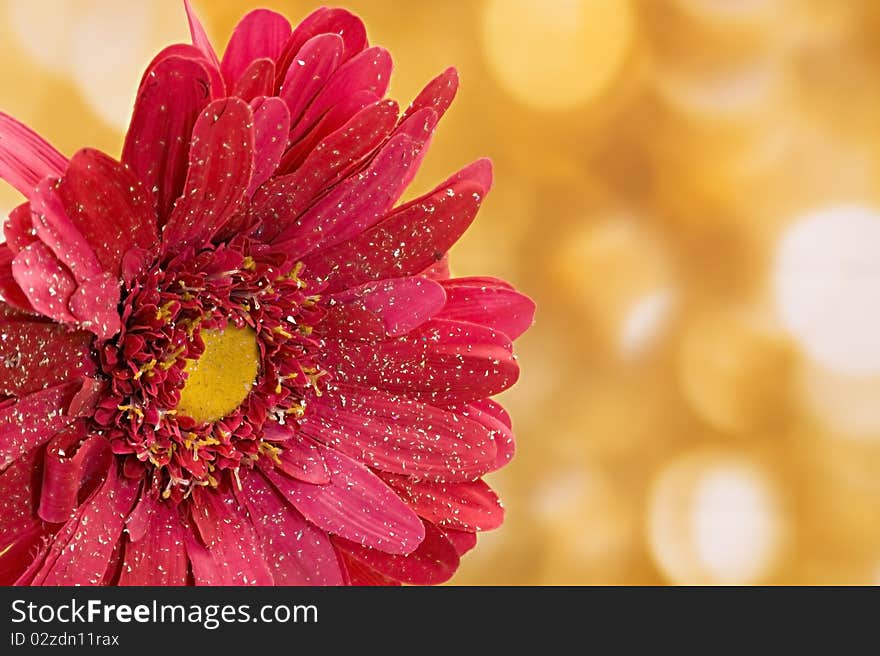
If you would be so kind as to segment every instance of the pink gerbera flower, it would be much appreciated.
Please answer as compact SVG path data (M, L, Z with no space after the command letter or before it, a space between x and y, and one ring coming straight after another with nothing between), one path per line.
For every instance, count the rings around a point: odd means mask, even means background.
M241 20L220 62L188 5L193 44L169 46L153 60L143 78L120 162L88 148L67 159L25 126L0 114L0 175L28 199L8 216L0 254L0 584L255 584L436 583L450 578L479 531L500 526L502 507L481 476L506 464L514 453L510 418L490 397L512 385L519 374L510 343L532 323L533 303L497 278L449 278L444 255L472 221L491 183L491 164L477 160L416 201L395 206L423 157L436 124L456 93L457 75L451 68L430 83L402 115L386 93L392 62L386 50L368 46L362 22L344 9L318 9L294 29L277 13L258 9Z

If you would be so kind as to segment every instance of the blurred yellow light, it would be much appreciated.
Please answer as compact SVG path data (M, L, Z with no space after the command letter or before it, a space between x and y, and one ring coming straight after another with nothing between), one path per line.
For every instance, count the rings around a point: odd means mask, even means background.
M675 304L674 293L669 289L662 289L647 294L635 302L630 309L623 323L620 335L619 348L622 355L629 358L637 357L645 353L662 332L669 319Z
M880 441L880 376L858 377L843 375L827 369L815 363L806 363L801 374L801 392L808 412L834 434L856 440Z
M629 0L487 0L483 18L484 46L493 72L508 91L524 104L543 110L568 109L591 100L601 94L618 73L629 49L634 30L634 19Z
M759 465L742 456L708 452L695 452L673 461L658 476L651 494L647 530L652 553L658 565L672 582L683 584L747 584L762 581L772 573L786 540L786 520L779 495L771 478Z
M858 206L837 206L811 213L789 227L779 243L775 262L774 279L777 306L781 319L811 357L824 366L839 373L857 375L880 374L880 226L880 210Z
M63 75L67 70L71 41L71 23L77 15L78 8L82 5L74 0L54 0L50 3L31 0L5 0L5 16L12 34L31 58L47 69Z

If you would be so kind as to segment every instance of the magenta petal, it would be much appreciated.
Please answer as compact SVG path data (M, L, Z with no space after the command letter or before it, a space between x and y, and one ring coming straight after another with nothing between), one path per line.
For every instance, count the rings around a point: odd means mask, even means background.
M5 244L0 244L0 299L4 303L37 316L36 311L31 304L26 295L14 278L13 269L14 258L16 254Z
M176 253L191 245L200 247L206 244L236 212L248 188L254 170L254 138L253 115L248 104L236 97L212 102L201 114L193 130L193 138L189 156L189 166L184 193L178 201L163 231L162 239L166 253Z
M160 225L164 224L175 201L183 190L188 164L188 154L193 127L200 113L210 100L211 77L203 65L197 61L180 57L169 57L157 63L146 74L139 91L122 153L122 161L130 167L148 190L155 194L155 202Z
M436 407L384 392L363 390L327 392L310 406L310 413L301 421L303 433L333 446L350 456L375 469L440 481L469 481L489 471L496 459L496 448L492 432L480 423Z
M193 45L204 55L214 68L219 69L220 65L218 57L202 24L192 6L190 0L184 0L185 7Z
M103 483L91 498L83 504L57 534L46 555L41 568L35 576L31 584L48 586L69 585L96 585L102 582L121 534L125 519L134 503L140 483L120 476L115 466L109 469Z
M343 99L357 92L365 91L380 99L384 96L388 88L392 66L391 56L386 49L374 47L363 51L337 69L305 111L291 134L291 141L298 140L329 110L340 103Z
M328 485L314 485L294 480L272 470L264 472L270 481L297 510L314 525L330 533L388 553L408 554L415 550L424 536L424 527L419 519L384 482L362 465L331 449L326 449L323 454L333 477Z
M414 329L435 315L444 307L446 296L442 286L434 281L420 277L409 277L372 282L331 296L326 315L318 327L322 334L350 339L392 337L404 334Z
M124 561L118 585L127 586L182 586L188 583L188 560L185 545L185 527L178 508L156 499L148 494L144 494L137 507L145 507L145 514L148 519L148 529L143 532L142 540L130 540L125 544Z
M0 471L30 451L46 442L77 417L67 412L75 396L83 387L83 381L75 381L42 390L16 400L7 400L0 409Z
M0 395L25 396L44 388L94 374L96 369L95 361L90 354L93 335L82 331L72 331L62 325L24 320L18 321L1 320L0 325Z
M308 270L314 275L327 280L326 293L331 293L381 278L393 278L417 274L441 259L472 222L482 201L483 187L468 181L461 181L432 193L396 210L373 227L347 241L311 255L303 260Z
M31 207L29 202L25 202L12 210L3 226L3 230L6 242L13 253L17 253L31 243L37 240L33 232L34 228L31 216Z
M262 547L262 552L271 571L275 585L343 585L343 580L339 562L334 548L325 532L308 523L297 511L290 507L260 473L246 470L242 475L242 490L239 495L247 508Z
M4 113L0 111L0 177L29 198L40 179L49 176L60 176L66 167L67 161L65 157L28 127Z
M235 28L225 51L220 67L227 85L230 90L252 62L257 59L266 58L274 61L281 55L291 35L292 29L286 18L280 14L266 9L257 9L245 15Z
M148 193L136 177L123 165L97 150L84 149L74 155L62 180L54 189L70 221L64 221L50 199L52 188L40 187L41 194L33 199L34 221L41 239L53 248L79 281L93 275L90 270L86 275L79 271L74 263L84 258L71 261L61 255L60 248L40 233L40 214L45 211L50 215L47 220L61 220L52 236L62 241L72 241L75 237L69 229L73 228L82 236L101 264L102 270L120 278L122 260L125 253L135 247L150 251L155 247L158 239L156 220Z
M122 326L117 307L120 295L120 280L108 274L99 279L87 281L81 284L70 298L69 307L81 327L92 332L101 340L107 340L119 332Z
M279 93L280 97L288 106L294 127L306 108L326 83L329 77L336 71L342 58L344 43L337 34L321 34L307 41L293 59L283 78Z
M283 250L299 258L319 248L323 248L343 241L363 232L376 224L399 198L408 183L408 173L420 150L420 145L404 134L391 139L380 151L365 171L342 182L338 185L277 237L276 242Z
M459 483L434 483L384 475L385 479L420 516L442 527L472 532L491 530L499 527L503 523L504 511L496 494L483 480Z
M71 295L75 292L77 284L73 276L44 243L34 242L18 253L12 261L12 274L16 282L27 297L29 302L36 311L58 321L72 323L76 321L68 306Z
M185 540L187 553L189 557L196 583L203 585L271 585L273 581L271 572L263 557L259 540L243 508L234 495L204 490L198 487L193 493L192 517L206 546L198 543L193 535L187 535Z
M251 103L254 119L254 172L247 193L248 197L252 196L255 191L274 174L286 147L290 124L290 117L286 104L279 99L274 98L257 98Z
M192 60L201 65L210 77L209 95L206 100L226 96L225 85L217 65L212 64L200 49L193 45L179 43L165 47L154 57L143 75L140 86L143 87L144 83L148 80L151 73L162 60L175 57Z
M78 497L84 484L98 473L104 475L113 460L108 440L102 436L96 435L89 436L87 425L80 421L63 430L53 438L47 446L38 514L44 521L57 523L69 521L78 504Z
M425 537L416 550L410 554L405 556L384 553L341 539L334 540L337 546L355 558L386 577L406 583L417 585L436 585L449 580L456 571L459 564L459 554L454 546L441 530L429 522L425 522Z
M301 481L316 484L325 484L330 482L330 473L325 461L321 448L311 440L302 435L292 426L285 426L275 423L267 423L264 427L264 440L271 442L280 449L275 462L276 468L288 475Z
M460 557L467 553L475 547L477 543L477 533L445 528L441 531L453 545Z
M535 303L528 297L510 288L506 283L489 279L462 278L442 281L447 294L447 303L439 317L469 322L490 327L505 333L511 340L516 340L534 323Z
M365 388L376 388L436 403L466 402L494 395L511 386L518 378L519 368L512 354L512 345L506 336L491 329L471 324L436 319L432 319L410 333L395 339L374 343L326 340L324 355L329 370L336 381Z
M39 483L39 464L43 456L42 451L34 450L27 456L19 460L0 473L0 584L5 586L13 584L32 562L45 531L44 525L36 514L35 502Z
M257 235L264 241L270 242L308 208L319 194L341 180L385 139L397 121L398 105L392 101L382 101L370 105L357 113L343 126L332 133L311 151L301 166L293 173L273 179L257 192L252 203L253 217L258 224Z
M274 62L267 58L261 58L253 61L237 80L230 94L249 102L260 96L274 96Z
M454 67L450 67L427 84L404 113L404 119L425 108L430 108L435 112L439 120L450 106L456 94L459 84L459 77L457 71Z
M468 404L465 409L460 411L464 416L479 422L492 431L497 450L496 463L492 466L491 471L495 471L507 465L515 455L516 446L510 417L501 405L492 399L479 399Z

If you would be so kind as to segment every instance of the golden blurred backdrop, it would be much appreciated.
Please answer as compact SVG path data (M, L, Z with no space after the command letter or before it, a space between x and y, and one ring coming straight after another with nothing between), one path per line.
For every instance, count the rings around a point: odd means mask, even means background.
M516 461L492 478L507 504L507 524L482 538L452 582L461 584L876 583L880 574L880 2L860 0L350 0L343 4L364 18L372 42L388 46L396 61L391 94L405 103L438 71L453 63L461 72L463 89L441 126L411 196L481 154L493 157L498 180L474 226L453 252L453 273L495 275L509 279L539 302L537 323L518 345L524 375L502 399L514 417L519 446ZM141 71L160 46L189 38L180 0L0 0L0 108L25 121L68 154L87 144L117 155ZM216 43L224 43L240 15L266 5L298 20L318 5L304 0L193 0ZM8 212L18 199L4 188L0 208Z

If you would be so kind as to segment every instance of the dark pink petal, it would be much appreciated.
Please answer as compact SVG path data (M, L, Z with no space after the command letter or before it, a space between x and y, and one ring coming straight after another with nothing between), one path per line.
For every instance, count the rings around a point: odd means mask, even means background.
M114 466L108 470L105 480L90 499L83 504L57 534L32 582L33 585L57 586L62 585L96 585L102 581L110 563L117 543L120 538L125 519L136 499L139 483L121 476Z
M479 399L469 404L461 411L463 415L481 423L492 431L497 449L496 461L491 470L495 471L507 465L514 458L516 446L510 417L501 405L491 399Z
M18 253L12 261L11 265L13 278L24 293L32 307L38 312L57 321L73 323L77 320L70 311L68 303L77 286L75 278L43 242L34 242Z
M197 488L192 495L192 518L205 544L200 544L193 535L186 535L185 543L196 584L205 585L271 585L273 581L271 572L263 556L260 542L243 508L232 494L224 494Z
M0 325L0 394L21 397L44 388L94 374L96 369L95 359L90 355L93 335L87 332L71 330L61 325L23 320L17 321L1 320Z
M178 201L164 229L162 237L166 253L176 253L191 245L202 247L217 233L237 210L249 186L254 167L254 136L253 115L248 104L236 97L212 102L200 115L193 130L193 137L189 155L189 166L184 193Z
M439 316L443 318L469 322L490 327L505 333L511 340L515 340L525 332L533 323L536 304L528 297L512 289L505 283L491 279L463 278L442 281L447 294L447 303Z
M173 57L193 60L203 66L210 77L209 99L214 99L220 97L225 97L225 85L218 67L209 60L200 49L193 45L185 44L173 44L161 50L153 59L142 77L141 86L147 81L151 72L160 61Z
M267 58L260 58L252 62L237 80L230 95L238 97L245 101L250 102L257 97L274 95L274 62Z
M330 482L330 473L323 456L321 448L310 439L302 435L292 426L268 422L264 427L263 439L272 443L281 450L274 461L276 468L289 476L308 483L319 484L325 484Z
M83 388L82 380L55 386L18 399L5 401L0 409L0 471L32 450L42 445L67 425L76 419L76 415L68 412L76 396Z
M444 528L442 531L448 540L452 543L460 557L467 553L475 547L477 543L477 533Z
M120 291L120 280L107 273L103 278L87 281L81 284L70 298L69 307L81 327L92 332L101 340L106 340L118 333L121 328L121 322L117 308Z
M393 101L382 101L368 106L356 114L342 127L328 136L311 151L302 165L293 173L273 179L257 192L252 203L252 214L258 225L257 234L263 241L271 241L312 204L319 194L342 179L386 138L396 122L398 107Z
M97 475L103 476L112 462L109 440L99 435L90 435L85 422L78 421L54 436L47 446L38 513L44 521L58 523L68 521L77 507L81 489L91 479Z
M242 472L242 490L239 495L248 511L262 547L262 552L271 571L275 585L342 585L343 580L339 562L332 544L326 533L310 524L282 498L276 489L272 487L260 473L251 471Z
M273 175L287 146L287 136L290 125L290 117L286 104L278 98L264 98L255 99L251 105L254 118L254 172L247 193L248 197L252 196L257 189Z
M34 232L34 228L31 216L31 210L30 203L26 202L16 207L10 212L7 220L4 224L3 229L4 234L7 244L13 253L17 253L31 243L37 240Z
M434 483L384 475L383 477L420 516L442 527L472 532L491 530L499 527L503 522L504 510L495 492L482 480L460 483Z
M316 10L302 21L294 30L279 59L276 68L277 83L280 85L293 61L307 41L318 35L327 34L334 34L340 36L344 41L343 61L346 61L362 51L367 45L366 31L362 22L358 17L344 9L323 7Z
M244 16L233 31L220 65L227 87L231 89L253 61L262 58L277 60L290 38L292 31L290 24L285 17L275 12L264 9L257 9Z
M424 108L431 108L440 119L451 104L456 94L459 84L459 77L457 71L454 67L450 67L426 85L407 109L403 116L404 120Z
M145 513L148 517L148 527L137 541L132 535L125 545L123 566L118 585L129 586L182 586L188 584L188 561L185 545L186 530L178 509L171 504L160 501L145 493L136 507L146 506Z
M493 183L493 166L491 160L487 158L480 158L454 174L439 187L450 186L462 181L470 181L479 185L484 191L484 195L490 191Z
M156 217L147 191L128 168L97 150L83 149L74 155L60 184L49 187L40 184L38 195L32 200L35 227L41 239L49 245L68 267L78 280L88 279L93 274L81 274L74 263L85 259L81 256L71 261L62 256L56 241L72 241L80 234L95 255L104 271L120 278L123 255L134 247L152 251L158 240ZM51 196L53 191L62 205L69 220L65 222ZM41 232L41 223L51 222L54 230L48 239ZM71 228L75 229L78 235L72 234Z
M214 68L219 69L220 65L218 57L202 24L192 6L190 0L184 0L185 7L193 45L204 55Z
M388 88L392 66L391 56L386 49L374 47L363 51L341 66L336 70L302 115L291 135L291 141L298 141L329 110L356 92L365 91L380 99L384 96Z
M441 281L450 278L451 274L449 264L449 256L447 252L440 260L433 263L419 274L423 276L436 281Z
M347 553L346 551L339 550L340 559L344 565L346 580L346 585L353 586L368 586L372 587L383 586L401 586L400 582L383 575Z
M414 552L405 556L383 553L337 537L335 542L338 547L379 573L391 579L416 585L437 585L450 579L459 566L459 556L457 550L441 531L429 522L425 522L425 538Z
M293 126L295 126L305 110L338 67L342 59L344 44L342 38L335 34L321 34L307 41L293 59L284 77L278 94L289 108Z
M487 472L496 461L496 449L492 432L480 423L436 407L384 392L363 390L330 390L310 405L307 417L302 420L301 429L303 433L335 447L346 454L375 469L439 481L469 481Z
M338 293L330 298L326 314L318 327L322 335L352 339L392 337L402 335L414 329L435 315L444 307L446 296L442 286L436 282L420 277L409 277L373 282Z
M31 563L40 541L45 532L42 522L36 514L36 501L40 478L40 465L43 455L42 451L35 449L0 473L0 585L8 586L15 582Z
M0 177L29 198L40 179L49 176L60 176L66 167L67 161L65 157L28 127L0 111Z
M13 269L14 258L16 254L5 244L0 244L0 298L3 302L26 312L33 313L37 316L36 311L32 306L26 295L14 278Z
M376 279L415 275L440 260L472 222L483 199L483 187L469 181L461 181L430 194L393 212L375 226L351 239L309 256L302 261L313 275L327 280L326 293L332 293Z
M126 137L121 160L130 167L149 191L155 195L155 202L160 226L165 223L175 201L183 191L187 170L190 141L194 125L201 112L210 100L211 76L199 61L179 57L169 57L159 62L147 72L139 90L131 122Z
M405 336L372 344L359 342L326 340L323 353L328 370L338 382L365 388L376 388L417 398L435 403L467 402L497 394L515 383L519 372L510 341L500 332L482 326L445 320L432 319Z
M424 527L418 518L383 481L361 464L331 449L324 449L324 457L331 472L331 482L326 485L314 485L294 480L274 470L269 470L264 473L286 499L310 522L323 530L366 546L390 553L406 554L415 550L424 536Z
M276 242L281 249L298 259L316 249L327 247L351 238L376 224L399 198L408 183L408 173L420 150L420 145L404 134L391 139L380 151L364 171L342 182L278 236Z

